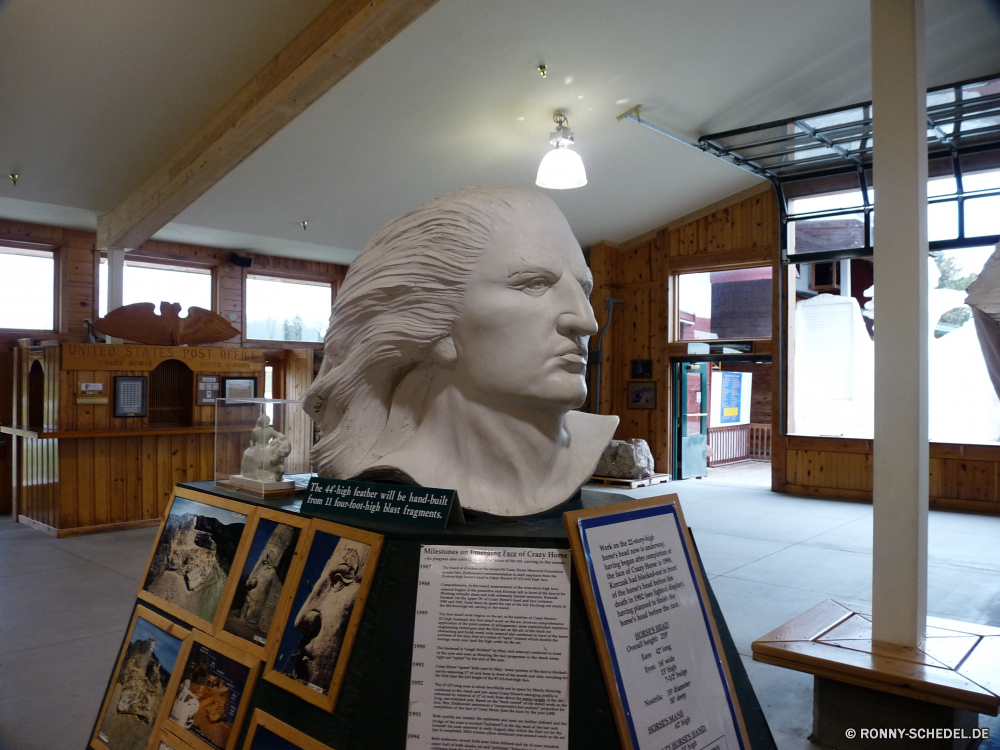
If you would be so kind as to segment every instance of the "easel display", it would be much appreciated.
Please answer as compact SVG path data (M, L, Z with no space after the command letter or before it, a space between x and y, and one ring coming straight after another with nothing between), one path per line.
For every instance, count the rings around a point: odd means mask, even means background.
M239 708L242 719L218 750L228 750L230 738L236 737L234 748L246 749L251 727L270 726L286 727L302 748L325 747L347 750L407 747L414 637L422 548L439 545L558 554L572 546L560 514L503 524L474 519L441 530L380 521L344 520L345 533L361 540L372 540L378 567L357 575L367 587L358 602L349 652L338 669L335 703L303 681L298 684L316 694L311 702L270 676L265 662L277 660L281 628L309 629L307 618L296 610L295 592L318 584L303 572L310 548L307 537L335 527L330 521L311 519L301 512L302 494L266 500L221 488L213 482L179 484L174 493L246 516L216 609L194 619L145 596L138 605L185 632L199 630L199 640L215 644L219 652L239 651L260 668ZM579 575L571 575L569 595L569 681L568 748L585 750L623 747L615 719L615 703L605 686L603 667ZM241 595L256 564L267 557L275 575L288 548L294 560L282 573L271 632L255 644L233 633L232 614ZM732 672L731 688L744 716L748 749L771 750L775 746L724 621L706 582L705 608L711 611L718 626L718 644ZM202 735L183 734L174 721L155 727L149 741L201 747ZM262 551L280 524L301 531L296 539L276 545L267 556ZM585 510L616 503L620 498L608 493L590 493L581 503ZM338 565L334 577L328 571L312 578L329 578L341 584L352 575ZM291 678L302 677L305 662L287 672ZM692 547L692 565L700 572L700 564ZM173 670L180 681L181 665ZM182 688L171 686L174 696Z

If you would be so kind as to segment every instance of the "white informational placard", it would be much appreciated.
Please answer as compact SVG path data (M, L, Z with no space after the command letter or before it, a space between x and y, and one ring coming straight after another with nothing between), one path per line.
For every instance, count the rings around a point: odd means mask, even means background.
M751 419L752 387L752 372L712 371L711 378L709 421L709 428L749 424Z
M670 504L635 509L618 513L580 518L577 522L598 611L633 748L639 750L746 750L730 689L708 616L681 529L676 505Z
M569 671L570 551L544 548L484 548L424 545L421 552L411 676L407 750L456 750L460 748L517 748L525 750L564 750L568 749Z

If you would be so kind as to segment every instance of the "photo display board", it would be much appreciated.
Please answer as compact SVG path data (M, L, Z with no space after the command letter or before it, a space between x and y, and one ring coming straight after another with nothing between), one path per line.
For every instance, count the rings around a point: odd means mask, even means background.
M749 750L749 742L700 571L692 559L693 546L675 494L563 514L580 579L623 747L631 750Z
M421 550L411 674L406 750L499 746L538 750L565 750L568 746L569 694L569 637L570 563L568 550L544 548L475 547L424 545Z

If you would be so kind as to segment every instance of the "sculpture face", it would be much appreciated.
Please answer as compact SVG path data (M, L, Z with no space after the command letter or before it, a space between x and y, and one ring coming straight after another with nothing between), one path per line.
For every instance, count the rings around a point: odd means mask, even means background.
M551 203L521 206L509 228L500 228L468 280L462 309L451 330L456 354L456 381L469 398L481 402L565 411L580 406L586 398L587 341L598 329L589 300L593 280L580 248L562 214Z
M330 684L356 598L359 591L369 548L364 544L341 538L297 616L293 627L303 635L296 657L296 676L325 689Z

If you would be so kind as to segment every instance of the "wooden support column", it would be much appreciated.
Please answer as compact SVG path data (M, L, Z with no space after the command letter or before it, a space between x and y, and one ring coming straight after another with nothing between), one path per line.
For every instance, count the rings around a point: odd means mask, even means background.
M926 80L923 0L871 0L874 171L877 176L877 206L874 464L873 640L913 648L924 640L926 613L928 478L928 424L927 199Z
M107 278L108 288L107 292L108 312L123 306L123 283L125 248L107 248L108 271Z

